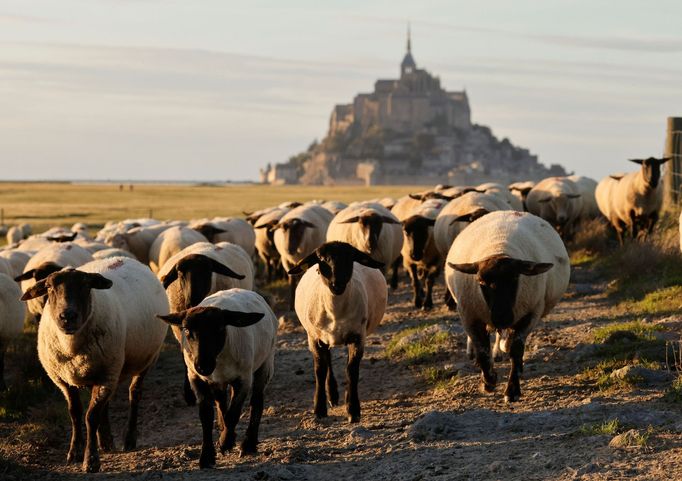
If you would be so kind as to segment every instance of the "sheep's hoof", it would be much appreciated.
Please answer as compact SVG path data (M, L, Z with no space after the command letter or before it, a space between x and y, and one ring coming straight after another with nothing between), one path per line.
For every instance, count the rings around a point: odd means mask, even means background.
M221 433L221 437L217 445L217 446L221 454L229 451L235 446L236 442L236 433L229 433L224 436Z
M207 450L202 450L199 462L200 469L211 469L215 467L216 457L215 451L213 449Z
M423 300L420 298L415 298L414 300L414 304L415 308L422 308L423 304Z
M239 452L240 457L244 457L249 455L253 455L257 454L257 444L258 444L257 440L252 440L247 437L243 441L240 446L240 454Z
M317 419L322 419L327 417L328 415L326 408L324 410L320 409L316 410L314 414Z
M360 420L360 414L350 414L350 412L347 416L347 419L349 423L358 423Z
M480 386L481 392L487 393L491 393L495 391L497 380L497 372L492 372L489 380L484 377L486 376L482 376L482 380Z
M124 443L124 451L132 451L136 449L136 444L137 438L136 434L129 434L131 433L127 434Z
M78 463L83 461L83 452L82 447L74 447L69 450L66 460L67 464Z
M511 403L519 401L520 397L520 388L517 386L508 385L505 391L504 398L506 403Z
M423 305L422 309L425 311L428 311L432 309L433 307L433 302L427 300Z
M493 356L494 362L502 362L504 359L504 357L502 353L501 353L494 354L494 358Z
M113 438L110 434L108 436L104 436L104 440L102 436L98 436L98 444L101 451L107 452L111 452L115 450L115 446Z
M84 471L88 473L96 473L100 471L100 462L99 455L91 454L86 456L83 462L82 466Z

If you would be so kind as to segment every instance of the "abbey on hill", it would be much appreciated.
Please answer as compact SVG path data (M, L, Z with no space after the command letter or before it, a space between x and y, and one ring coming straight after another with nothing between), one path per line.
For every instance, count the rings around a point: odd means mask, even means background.
M320 143L315 142L304 152L290 158L288 162L274 165L261 170L261 182L275 184L438 184L470 184L488 181L511 182L519 180L536 180L553 175L567 175L559 164L546 168L527 149L514 146L508 139L498 140L489 128L471 123L471 112L466 91L447 91L442 88L439 78L432 75L425 69L418 68L412 54L410 33L408 29L407 51L400 65L400 79L380 79L375 82L374 92L357 94L352 103L336 105L332 110L328 133Z

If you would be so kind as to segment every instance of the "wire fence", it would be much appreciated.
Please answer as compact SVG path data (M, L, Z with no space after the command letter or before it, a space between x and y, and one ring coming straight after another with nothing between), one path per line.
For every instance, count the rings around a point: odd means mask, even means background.
M666 199L669 205L679 205L682 201L682 117L668 117L668 124L664 156L673 158L667 163L665 188L666 192Z

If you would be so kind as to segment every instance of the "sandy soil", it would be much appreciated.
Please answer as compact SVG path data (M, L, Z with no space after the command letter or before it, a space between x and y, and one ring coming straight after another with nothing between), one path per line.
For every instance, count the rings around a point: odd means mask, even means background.
M196 409L185 406L181 396L182 364L177 346L170 339L145 386L140 423L139 449L131 453L115 452L102 454L102 474L83 476L78 465L65 465L69 429L62 418L51 437L31 437L29 423L0 423L0 457L7 460L0 479L147 479L317 480L336 479L451 480L460 479L551 480L682 479L682 407L661 400L666 386L657 385L603 392L577 375L595 361L581 354L590 340L590 328L604 324L608 306L602 286L579 274L580 284L573 284L564 300L529 339L520 403L505 405L502 393L509 364L505 361L497 366L501 382L496 393L485 395L478 392L479 375L464 353L465 339L456 317L441 306L429 313L414 312L406 284L390 295L390 306L381 329L369 339L361 370L362 422L352 426L345 421L343 406L332 408L328 419L318 422L311 413L313 390L312 360L301 328L279 333L276 374L268 389L258 456L242 458L235 452L219 457L216 470L199 471L200 425ZM442 352L431 365L458 372L457 380L446 389L435 389L423 380L418 367L387 358L383 350L397 331L429 321L442 323L456 334L449 352ZM616 418L629 427L652 430L646 447L613 448L609 446L612 436L582 434L579 427ZM120 447L126 411L126 390L121 388L112 406L112 424ZM335 372L343 387L344 350L334 352ZM679 334L680 322L671 318L652 321L666 323ZM238 430L240 437L246 425L246 412ZM435 299L442 299L443 287L438 287Z

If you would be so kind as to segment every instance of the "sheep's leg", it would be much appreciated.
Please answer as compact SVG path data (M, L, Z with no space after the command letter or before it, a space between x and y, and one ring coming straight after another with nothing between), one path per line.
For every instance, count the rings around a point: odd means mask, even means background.
M439 273L438 269L434 269L427 272L425 285L426 285L425 301L424 302L423 308L427 310L433 308L433 300L432 296L433 288L435 280Z
M6 349L6 345L4 343L0 342L0 391L5 391L7 388L4 376L4 361Z
M82 462L83 456L83 433L82 426L83 408L77 387L64 385L60 387L64 393L67 400L68 410L72 426L72 430L69 450L67 456L67 463Z
M213 400L213 394L208 384L199 378L193 377L190 382L197 396L199 415L202 427L202 443L199 464L201 469L210 468L215 467L216 454L212 439L212 434L214 417Z
M348 345L348 361L346 373L346 392L345 396L347 413L347 418L350 423L359 422L361 413L358 391L359 373L360 362L363 356L364 347L362 340Z
M254 374L254 379L250 402L251 407L248 426L245 435L245 437L240 446L240 456L257 453L258 437L258 433L264 407L264 391L270 377L269 366L265 362Z
M134 450L136 447L138 432L137 428L139 405L142 395L142 389L143 381L149 369L149 367L142 372L132 378L129 388L129 412L128 425L124 443L124 450L129 451Z
M612 224L616 232L619 244L622 247L624 244L624 239L623 234L624 228L623 223L619 220L617 220Z
M445 292L444 299L444 303L448 308L449 311L456 311L457 307L457 304L450 291L447 287Z
M475 358L475 353L472 338L468 336L467 337L466 352L467 356L470 360L474 360Z
M228 409L227 400L227 386L217 386L213 388L213 393L218 414L217 423L221 434L219 440L218 447L222 455L234 447L235 441L234 437L230 442L227 429L227 413Z
M325 383L327 375L329 369L328 362L331 356L329 352L329 347L325 344L316 340L309 343L313 346L313 355L315 376L316 382L314 400L314 412L317 418L322 418L327 417L327 399L325 389Z
M399 269L402 262L402 257L401 255L392 263L392 273L390 282L390 286L393 290L397 289L399 280Z
M511 344L510 349L511 366L507 386L504 394L506 402L515 402L519 400L521 394L520 385L520 375L523 370L523 358L525 347L524 339L514 333L514 338Z
M97 443L97 433L102 417L102 413L106 406L114 390L114 386L93 386L91 396L90 402L86 416L86 443L83 464L83 470L87 472L98 472L100 469L100 460Z
M231 401L225 419L227 431L227 442L230 447L235 445L236 438L236 427L241 416L244 402L251 392L252 384L252 379L238 379L231 383L232 391Z
M502 351L500 346L501 338L500 334L497 331L495 334L495 341L493 347L493 358L495 362L501 362L503 359L503 351Z
M411 263L408 270L412 283L414 298L414 306L417 308L421 308L423 304L423 294L421 285L419 279L419 275L417 265L413 263Z
M196 405L196 396L191 386L188 376L186 366L184 371L183 392L183 396L187 406L192 406ZM183 366L184 364L184 355L183 357Z
M337 406L339 402L339 398L338 387L333 371L333 365L332 361L331 350L327 348L326 355L327 357L326 362L328 368L326 378L326 393L328 402L330 406Z
M272 282L274 273L274 268L272 263L269 259L265 261L266 268L267 270L267 282L270 283Z
M109 404L108 401L102 412L101 420L100 425L97 432L97 436L99 445L99 449L103 451L112 451L115 449L113 436L112 436L110 423L109 410Z
M296 289L300 276L293 276L289 275L288 278L289 283L290 299L290 311L295 311L295 301Z
M467 331L472 341L477 365L481 370L481 375L482 381L480 387L485 392L493 392L496 386L497 380L497 374L494 370L491 360L490 339L484 322L475 322Z
M655 226L659 219L659 213L655 211L649 216L647 224L646 233L647 235L651 235Z

